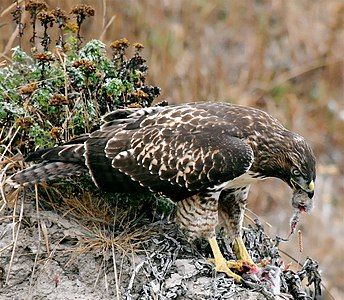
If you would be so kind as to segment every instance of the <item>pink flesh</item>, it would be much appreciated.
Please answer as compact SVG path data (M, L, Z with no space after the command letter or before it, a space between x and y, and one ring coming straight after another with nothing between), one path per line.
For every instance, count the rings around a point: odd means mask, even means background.
M299 208L300 212L306 212L306 210L305 206L300 205Z

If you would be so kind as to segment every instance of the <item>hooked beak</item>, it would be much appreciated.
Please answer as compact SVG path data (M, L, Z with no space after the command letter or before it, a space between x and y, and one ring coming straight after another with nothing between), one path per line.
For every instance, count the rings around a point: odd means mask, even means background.
M305 192L306 192L309 198L310 198L311 200L314 195L314 191L315 185L313 180L309 183L303 180L300 182L296 181L295 179L291 178L290 183L291 181L291 185L295 188L294 189L300 188Z

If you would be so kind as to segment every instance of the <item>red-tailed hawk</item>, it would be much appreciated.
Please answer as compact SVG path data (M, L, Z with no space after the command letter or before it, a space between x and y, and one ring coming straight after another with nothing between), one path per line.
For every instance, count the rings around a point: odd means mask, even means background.
M40 163L10 177L5 183L15 187L82 173L89 173L98 188L115 192L132 192L147 189L164 195L177 203L177 221L193 237L200 237L208 239L213 252L216 269L229 275L240 281L240 277L232 271L237 265L224 259L216 242L215 227L219 224L224 227L228 235L232 239L238 259L253 265L241 238L241 230L246 199L251 183L267 177L276 177L281 179L293 189L292 205L295 210L307 211L311 210L315 176L315 159L311 149L301 136L286 129L275 119L265 112L253 108L221 103L196 103L182 105L136 109L121 109L104 116L105 124L98 130L90 134L78 137L61 146L35 152L27 159Z

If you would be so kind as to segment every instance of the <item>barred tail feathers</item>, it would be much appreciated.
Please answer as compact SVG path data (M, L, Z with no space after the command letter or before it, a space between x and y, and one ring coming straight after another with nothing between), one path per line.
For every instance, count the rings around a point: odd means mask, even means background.
M85 173L87 169L83 166L78 164L73 163L57 162L42 162L42 163L35 165L13 175L6 179L4 183L5 192L15 189L21 186L31 186L37 183L48 181L58 178L62 178L74 175L79 175Z

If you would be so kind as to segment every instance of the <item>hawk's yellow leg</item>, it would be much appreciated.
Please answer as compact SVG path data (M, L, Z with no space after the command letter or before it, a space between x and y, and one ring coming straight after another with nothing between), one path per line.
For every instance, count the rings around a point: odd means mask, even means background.
M238 237L234 239L233 245L233 249L238 258L239 259L248 263L249 264L254 265L254 263L247 250L243 241L241 237Z
M238 237L234 239L233 246L234 253L235 253L238 259L237 261L227 261L227 266L230 268L235 269L241 271L245 265L251 269L252 270L259 268L254 264L254 263L247 250L241 237Z
M225 273L228 276L234 278L235 281L240 282L241 282L241 277L230 270L228 264L229 263L223 256L217 243L216 238L215 236L208 240L212 250L214 256L214 260L211 260L214 262L216 271Z

